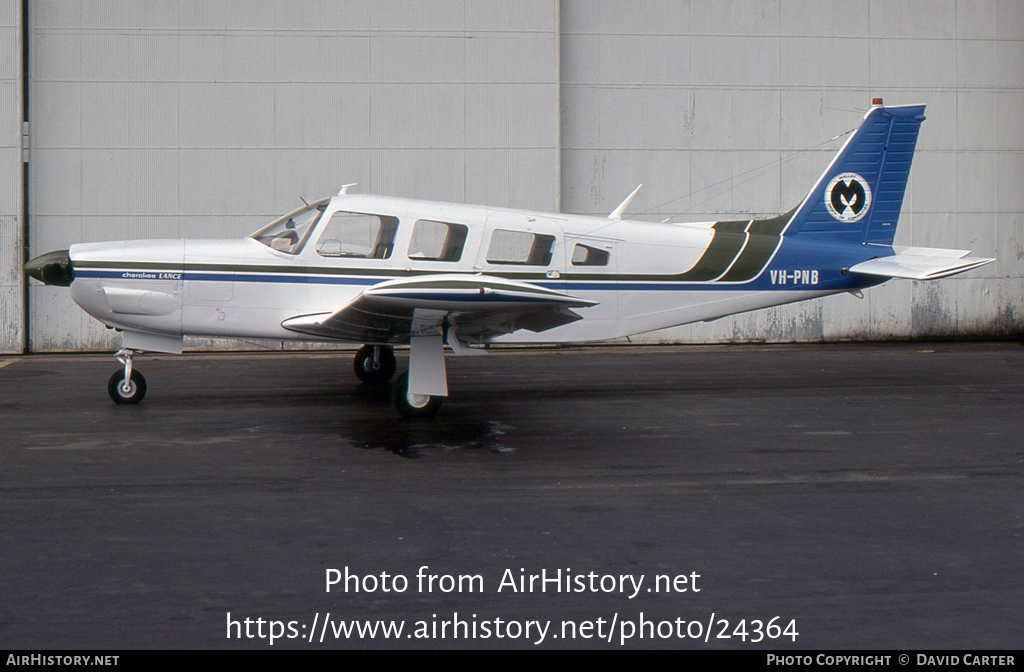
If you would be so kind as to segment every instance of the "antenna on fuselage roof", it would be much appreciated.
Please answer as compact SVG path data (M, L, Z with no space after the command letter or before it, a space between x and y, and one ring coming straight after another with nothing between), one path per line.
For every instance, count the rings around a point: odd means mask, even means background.
M300 195L299 197L302 202L308 207L309 205L304 198Z
M358 183L350 183L342 186L340 190L337 195L345 195L348 193L348 189L351 187L357 186Z
M628 195L612 213L608 215L608 218L614 220L621 220L626 209L633 199L643 186L643 184L640 184Z

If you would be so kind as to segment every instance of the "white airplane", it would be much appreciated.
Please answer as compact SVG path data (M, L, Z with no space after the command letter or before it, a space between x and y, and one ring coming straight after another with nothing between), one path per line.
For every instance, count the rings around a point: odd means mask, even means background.
M156 240L79 244L37 257L26 264L26 273L46 284L70 286L74 301L90 315L123 334L117 357L124 366L109 379L108 392L117 404L139 403L147 392L145 379L132 363L136 352L181 353L184 336L364 343L353 361L356 374L366 384L386 384L397 371L393 345L410 344L409 370L392 385L393 403L405 417L431 417L447 395L445 344L456 355L483 353L486 344L600 341L843 292L854 293L892 278L935 279L974 269L995 259L969 257L970 251L892 246L923 113L924 105L885 107L878 98L799 206L776 218L679 224L621 220L636 190L607 218L535 212L347 193L348 188L289 213L242 240Z

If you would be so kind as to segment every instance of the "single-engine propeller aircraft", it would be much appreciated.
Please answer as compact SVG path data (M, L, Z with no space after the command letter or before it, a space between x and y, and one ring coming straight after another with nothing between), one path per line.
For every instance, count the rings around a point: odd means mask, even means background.
M892 278L937 279L976 268L994 259L969 257L970 251L893 246L894 238L925 106L884 107L878 98L800 204L773 218L679 224L621 220L634 191L607 219L346 193L350 188L289 213L242 240L156 240L78 244L31 259L24 270L45 284L70 286L74 301L89 314L122 333L121 368L109 379L108 392L116 404L140 403L146 392L146 380L133 365L136 352L181 353L184 335L364 344L355 357L355 374L366 384L386 384L396 372L395 344L410 345L409 369L392 386L392 400L405 417L432 417L447 394L445 344L456 355L479 354L487 344L580 342L605 340L842 292L854 293Z

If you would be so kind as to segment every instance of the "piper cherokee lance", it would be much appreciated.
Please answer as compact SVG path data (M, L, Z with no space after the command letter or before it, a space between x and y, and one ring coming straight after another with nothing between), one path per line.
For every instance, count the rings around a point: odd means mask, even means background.
M153 240L78 244L31 259L24 268L31 277L51 285L70 286L74 302L102 323L121 332L120 367L109 380L108 393L117 404L140 403L146 392L146 380L133 365L136 352L181 353L184 336L287 340L363 344L354 358L355 374L366 384L387 384L396 372L395 345L410 346L409 368L391 385L394 404L405 417L431 417L447 395L445 345L456 355L483 353L486 344L600 341L843 292L855 293L893 278L931 280L974 269L994 259L969 257L970 251L893 246L894 238L925 106L885 106L877 99L802 201L790 211L772 218L694 223L623 222L622 215L636 190L607 218L537 212L346 193L348 188L287 214L242 240Z

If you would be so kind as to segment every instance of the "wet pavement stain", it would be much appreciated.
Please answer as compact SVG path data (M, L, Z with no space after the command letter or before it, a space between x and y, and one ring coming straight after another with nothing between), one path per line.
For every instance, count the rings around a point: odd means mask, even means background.
M515 448L507 444L510 432L514 430L513 426L491 420L483 420L475 418L448 418L444 421L430 420L409 421L399 420L383 423L378 420L359 421L347 425L343 433L355 446L369 450L383 449L404 458L415 459L422 457L425 451L448 452L458 450L478 450L496 453L514 453Z

